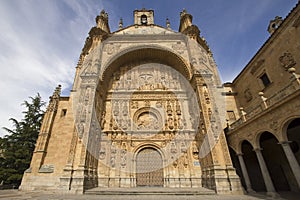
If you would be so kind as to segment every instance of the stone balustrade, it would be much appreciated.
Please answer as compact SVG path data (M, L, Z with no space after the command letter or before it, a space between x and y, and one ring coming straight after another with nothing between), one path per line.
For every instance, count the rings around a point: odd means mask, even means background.
M269 97L265 97L263 92L259 92L259 96L261 97L261 103L245 112L243 108L241 106L240 111L240 116L242 116L230 125L230 129L235 129L245 122L274 107L278 103L297 91L300 90L300 77L299 75L295 73L294 69L289 68L289 71L292 75L291 80L287 86L286 84L286 86Z

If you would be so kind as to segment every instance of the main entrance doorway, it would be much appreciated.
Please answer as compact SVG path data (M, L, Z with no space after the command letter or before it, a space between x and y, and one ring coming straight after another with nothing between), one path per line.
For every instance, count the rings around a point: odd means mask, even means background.
M136 178L137 186L159 187L162 187L164 182L163 179L163 165L162 158L160 154L156 149L150 148L145 148L140 151L137 156L136 163Z

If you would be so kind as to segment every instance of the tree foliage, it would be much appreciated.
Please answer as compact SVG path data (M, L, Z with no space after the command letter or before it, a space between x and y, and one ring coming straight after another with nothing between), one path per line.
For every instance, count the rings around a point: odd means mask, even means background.
M39 132L41 126L42 120L44 114L43 107L45 106L45 102L42 101L41 97L38 93L35 97L29 97L30 101L29 102L25 100L22 105L27 109L23 113L24 115L23 120L19 121L13 118L8 119L13 123L13 130L5 127L2 128L9 133L0 139L0 182L7 184L19 185L21 182L22 176L25 170L29 167L32 155Z

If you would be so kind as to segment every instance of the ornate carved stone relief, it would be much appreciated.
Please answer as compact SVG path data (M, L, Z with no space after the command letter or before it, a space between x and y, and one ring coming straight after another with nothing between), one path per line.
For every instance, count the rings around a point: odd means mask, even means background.
M184 44L180 42L176 42L178 43L172 45L172 49L176 51L180 54L184 54L183 53L186 48Z
M286 70L296 65L296 63L292 55L292 54L287 51L287 52L284 53L279 59L280 62L282 67L286 68L284 69Z
M109 55L116 53L120 48L122 46L119 44L109 43L111 44L107 44L104 49L104 53L105 52Z

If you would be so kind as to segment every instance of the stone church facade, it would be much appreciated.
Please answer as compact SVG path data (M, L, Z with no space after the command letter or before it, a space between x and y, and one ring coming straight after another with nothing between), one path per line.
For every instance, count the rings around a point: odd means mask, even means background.
M296 72L299 61L299 6L296 6L285 20L278 18L274 20L270 26L271 37L235 80L231 83L222 84L211 51L197 26L192 23L192 16L184 10L180 13L180 26L178 32L171 30L169 20L164 28L154 23L154 10L134 10L134 24L125 28L120 19L119 30L112 33L109 28L107 12L103 11L96 18L96 26L91 29L87 38L78 63L72 90L69 97L60 96L61 86L58 86L51 97L43 122L29 169L25 171L20 190L53 190L71 193L81 193L94 187L109 188L159 187L174 188L198 188L203 187L211 189L218 193L242 194L243 188L249 192L253 191L247 170L246 164L252 165L253 160L243 162L243 141L247 142L245 147L248 153L248 143L259 153L259 134L269 131L265 140L271 139L268 134L272 132L281 144L288 159L284 167L292 166L288 177L296 176L289 188L295 190L300 187L296 174L299 169L298 158L289 147L286 131L280 132L283 127L293 132L292 137L298 139L295 143L299 145L299 137L294 132L299 130L299 93L299 77ZM258 153L259 168L252 173L263 174L264 183L254 183L260 186L265 184L265 188L256 187L258 191L262 189L272 195L276 194L276 189L270 187L271 177L264 175L267 169L266 164L262 163L263 155ZM257 81L264 81L268 78L273 91L262 88ZM280 75L273 76L275 66L281 69ZM275 49L277 43L282 45Z

